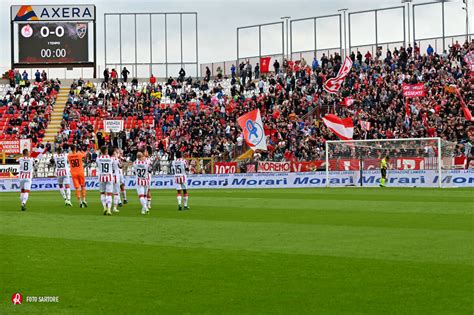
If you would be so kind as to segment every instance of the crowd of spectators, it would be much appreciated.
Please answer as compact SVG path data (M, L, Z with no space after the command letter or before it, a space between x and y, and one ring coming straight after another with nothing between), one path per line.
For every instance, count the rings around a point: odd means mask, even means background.
M6 123L0 138L12 140L19 139L31 139L34 146L41 142L50 119L50 115L60 87L60 80L48 80L46 73L37 71L34 80L30 81L26 70L22 74L18 71L9 70L10 86L0 96L0 119Z
M220 159L231 159L246 149L236 117L256 108L260 109L268 138L269 152L259 152L254 158L277 160L310 160L324 158L325 140L337 140L336 136L322 124L321 117L327 113L335 113L341 117L351 117L355 123L354 139L374 139L438 137L458 143L457 154L469 154L474 138L473 126L464 118L457 96L447 91L446 86L456 85L470 110L474 111L472 81L463 57L469 51L474 49L474 42L454 43L446 53L438 54L430 47L423 53L416 45L371 53L351 52L350 57L353 61L353 68L338 94L329 94L322 89L325 80L336 75L341 66L342 58L336 53L308 63L303 59L298 62L283 60L281 64L274 60L272 73L261 74L258 64L243 63L233 68L231 78L223 78L222 73L216 78L211 78L209 72L200 80L185 77L184 69L177 78L170 78L165 82L160 82L152 75L147 83L140 83L134 78L126 84L128 72L124 67L120 81L117 71L104 73L104 82L98 85L82 80L73 82L56 145L78 144L91 150L98 145L110 143L123 149L130 159L134 159L136 152L142 147L153 153L172 158L177 149L189 157L214 157ZM405 116L405 100L400 86L404 83L424 83L427 96L409 99L410 115ZM127 129L119 133L104 135L97 121L116 118L132 122ZM341 104L347 97L355 102L348 107Z

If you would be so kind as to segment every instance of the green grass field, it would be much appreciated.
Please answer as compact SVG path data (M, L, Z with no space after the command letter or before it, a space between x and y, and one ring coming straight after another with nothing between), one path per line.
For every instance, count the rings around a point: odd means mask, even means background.
M153 313L164 314L400 314L472 314L474 310L473 207L474 189L341 189L237 190L196 190L190 192L190 211L178 213L174 191L155 191L152 212L147 216L140 216L136 191L128 191L130 203L122 208L120 214L109 217L103 216L97 192L88 193L89 209L65 208L58 192L32 192L26 213L20 211L18 194L4 193L0 195L0 314L22 313L115 314ZM28 296L59 296L59 303L25 303L12 306L11 297L16 291Z

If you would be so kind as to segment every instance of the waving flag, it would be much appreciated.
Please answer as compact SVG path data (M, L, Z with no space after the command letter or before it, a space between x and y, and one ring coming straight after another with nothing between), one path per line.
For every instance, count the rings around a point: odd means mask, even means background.
M342 119L337 116L333 114L328 114L323 117L323 121L326 126L335 134L342 140L353 140L353 135L354 127L353 122L351 118L346 118Z
M264 128L261 117L259 109L247 113L244 115L238 118L238 122L243 131L245 141L253 151L260 150L267 150L266 139Z
M30 155L30 157L35 158L41 158L43 155L47 150L48 149L44 148L37 147L33 149Z
M474 72L474 51L471 50L471 51L464 56L464 60L467 64L470 70L470 71Z
M371 123L368 121L360 121L360 125L362 129L363 130L368 131L366 130L370 130L371 126Z
M468 121L474 122L474 118L471 113L464 100L461 94L460 93L459 89L456 89L456 94L460 102L460 103L465 119Z
M268 73L270 65L271 57L261 57L260 60L260 72L263 73Z
M337 75L335 78L331 78L327 80L326 81L323 85L324 90L328 92L329 93L336 94L339 90L343 83L345 78L349 73L352 67L352 62L351 57L347 56L344 61L344 62Z
M341 103L340 104L340 105L348 107L352 105L354 102L354 100L353 99L349 97L345 97Z

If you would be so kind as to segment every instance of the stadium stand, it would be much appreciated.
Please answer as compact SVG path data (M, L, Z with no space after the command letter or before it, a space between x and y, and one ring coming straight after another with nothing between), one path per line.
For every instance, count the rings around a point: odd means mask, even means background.
M31 83L26 77L21 77L17 71L15 77L9 85L5 84L0 85L0 140L31 139L33 144L36 145L42 142L45 134L45 131L51 118L51 114L55 103L57 94L59 90L60 82L52 80L42 80Z
M172 159L175 152L179 150L187 157L210 157L223 161L234 160L246 150L236 119L251 109L260 109L269 140L269 151L255 154L252 160L295 161L307 161L323 158L325 141L338 139L320 120L327 113L335 113L341 117L353 117L355 127L354 139L374 139L438 137L457 143L455 156L469 158L473 155L474 129L464 117L457 97L446 88L455 83L471 112L474 108L470 77L463 56L474 47L474 42L453 45L447 53L420 52L417 46L377 52L373 57L368 51L363 57L361 52L352 52L350 56L354 63L352 71L346 79L338 97L323 91L323 82L337 73L341 65L341 56L334 54L308 64L305 60L293 62L285 60L278 71L256 77L251 65L238 66L238 72L229 77L195 79L179 77L161 81L152 76L148 82L122 82L112 75L112 80L93 82L81 79L74 81L69 89L59 130L54 141L54 147L62 146L66 149L73 143L88 151L90 162L94 159L94 150L102 144L109 143L124 150L126 156L133 161L140 147L160 155L161 160ZM410 100L410 116L405 118L405 102L401 89L402 82L409 83L425 82L427 97ZM43 101L45 119L32 136L40 140L51 111L49 94L54 88L50 85L38 87L44 91L33 95ZM0 124L19 116L20 108L7 104L16 94L9 90L4 98L1 110L10 116L3 115ZM104 134L103 129L105 119L123 119L125 131L115 134ZM23 114L38 117L42 115L24 108ZM33 90L16 88L24 97ZM352 105L344 104L346 99L354 100Z

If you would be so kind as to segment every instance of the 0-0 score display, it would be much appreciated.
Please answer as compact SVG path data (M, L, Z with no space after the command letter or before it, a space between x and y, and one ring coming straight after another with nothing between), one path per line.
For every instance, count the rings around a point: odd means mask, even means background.
M87 23L65 22L49 23L45 22L43 23L25 23L19 24L18 33L18 42L19 46L18 53L18 62L28 64L39 64L48 63L52 64L71 63L85 63L89 62L89 29Z

